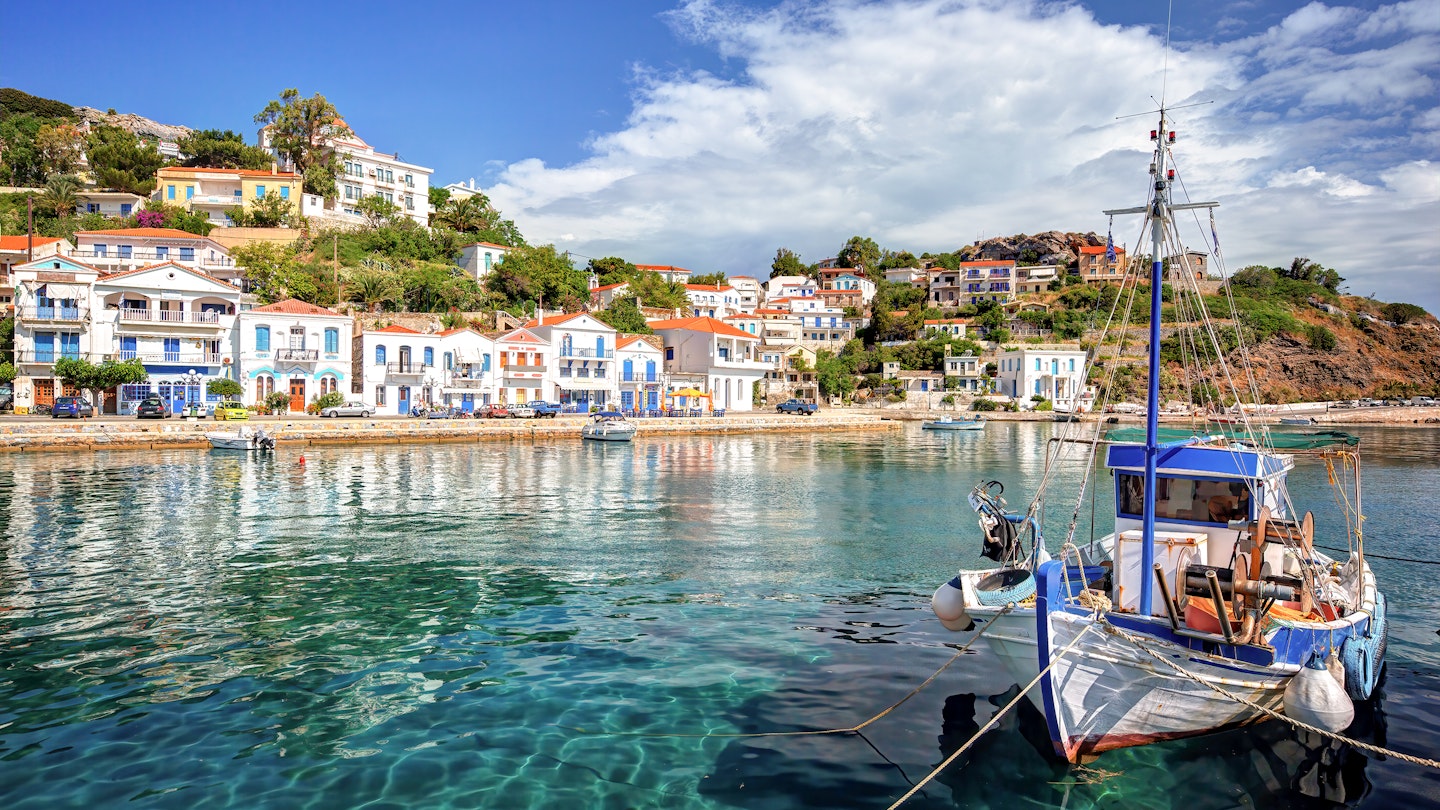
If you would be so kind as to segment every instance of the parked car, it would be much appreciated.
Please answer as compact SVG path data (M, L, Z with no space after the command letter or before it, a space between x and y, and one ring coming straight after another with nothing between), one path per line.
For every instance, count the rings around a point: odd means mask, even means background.
M1435 406L1436 402L1432 397L1424 396L1415 396L1410 399L1410 406L1431 407Z
M475 418L510 418L510 413L505 405L492 404L480 406L475 413Z
M94 416L94 409L92 404L82 397L72 396L63 396L55 399L51 412L52 418L58 418L63 416L77 418L86 418Z
M1375 407L1383 405L1381 401L1366 397L1359 400L1359 407Z
M520 418L531 419L536 418L538 412L529 405L523 405L511 406L508 408L511 418Z
M563 411L562 406L557 403L551 403L543 401L531 401L526 403L529 408L533 410L535 418L554 418Z
M425 414L425 418L430 419L445 419L460 418L465 415L458 409L447 407L433 407Z
M790 413L806 415L814 415L818 410L818 405L814 403L798 399L790 399L777 405L777 413Z
M152 395L146 397L135 406L135 414L137 419L150 418L169 418L171 414L170 409L165 401L157 395Z
M339 405L321 409L320 416L325 418L350 417L357 417L368 418L374 415L374 409L360 401L346 401Z
M249 420L249 412L245 405L239 401L227 400L215 404L213 411L215 420L220 421Z

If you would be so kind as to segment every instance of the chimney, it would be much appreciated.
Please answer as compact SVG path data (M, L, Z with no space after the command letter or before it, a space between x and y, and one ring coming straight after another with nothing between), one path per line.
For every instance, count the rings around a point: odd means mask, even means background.
M271 174L274 175L278 174L278 162L272 160L271 170Z

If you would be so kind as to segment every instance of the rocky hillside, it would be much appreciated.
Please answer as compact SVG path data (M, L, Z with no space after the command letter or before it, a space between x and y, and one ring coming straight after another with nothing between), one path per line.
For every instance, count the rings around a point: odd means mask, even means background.
M1295 313L1305 321L1328 328L1336 337L1336 347L1328 352L1314 349L1303 339L1288 333L1276 334L1253 349L1251 356L1256 378L1266 396L1278 402L1347 399L1428 393L1440 390L1440 324L1433 316L1394 326L1381 320L1362 320L1359 326L1321 314ZM1345 299L1348 309L1363 311L1362 299Z
M1022 234L983 240L960 251L964 260L1000 261L1011 260L1027 264L1073 264L1077 259L1079 248L1086 246L1100 246L1106 243L1093 232L1083 234L1052 231L1030 235Z
M106 112L93 108L83 106L74 108L75 114L84 122L91 125L101 124L118 127L126 130L143 139L155 139L172 142L192 133L192 129L184 126L163 124L135 114Z

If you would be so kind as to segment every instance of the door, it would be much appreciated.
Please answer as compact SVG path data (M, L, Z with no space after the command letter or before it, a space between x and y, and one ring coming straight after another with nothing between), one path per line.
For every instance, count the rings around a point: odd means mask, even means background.
M398 413L401 415L408 415L410 408L410 400L411 394L409 386L399 386L397 400Z
M34 381L34 401L36 405L40 405L53 406L55 396L54 389L54 380L50 379L39 379Z
M289 408L291 412L303 412L306 404L306 384L304 378L292 378L289 382L289 389L290 399Z

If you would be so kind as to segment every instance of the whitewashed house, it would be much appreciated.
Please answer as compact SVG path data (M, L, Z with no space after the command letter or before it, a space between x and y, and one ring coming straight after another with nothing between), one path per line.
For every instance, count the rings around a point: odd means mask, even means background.
M171 262L237 284L244 268L238 268L225 247L213 239L184 231L168 228L129 228L76 232L75 250L68 254L103 272L119 272L164 262Z
M960 355L945 355L943 362L943 368L947 388L974 393L983 389L981 376L982 368L981 359L968 352ZM952 385L951 379L956 380Z
M1057 410L1070 410L1083 403L1086 353L1076 345L1053 345L1049 346L1028 346L1001 352L997 358L996 393L1008 396L1021 402L1023 406L1037 396L1051 400Z
M559 399L556 383L551 380L551 370L555 366L550 342L522 326L495 337L495 351L498 363L496 396L498 404L517 405L533 400L554 401ZM589 380L588 366L583 379Z
M813 296L819 287L815 280L805 276L777 276L770 279L765 283L767 307L775 307L777 299L785 298Z
M663 340L655 335L619 334L617 338L615 360L619 373L619 407L626 412L659 410L663 405L663 395L665 388Z
M96 346L91 319L94 280L101 274L96 269L68 257L50 256L33 262L17 264L10 269L14 292L14 348L16 372L14 383L14 407L17 414L28 412L37 405L52 406L55 396L77 393L64 390L53 370L55 362L63 357L98 362L110 349L109 342Z
M380 329L363 331L360 337L360 355L354 359L362 384L361 399L381 414L406 414L416 405L436 404L444 380L436 362L441 339L439 335L423 333L395 324Z
M704 376L712 407L740 412L752 410L753 388L772 367L762 362L758 354L759 338L708 316L651 322L648 326L663 339L665 371L672 374Z
M445 405L457 408L466 413L473 413L476 408L496 401L499 386L494 359L496 343L494 339L469 327L460 327L440 332L440 370L443 382L442 401Z
M352 351L352 318L293 298L239 312L236 377L245 387L244 401L248 404L257 404L276 391L289 394L288 411L302 413L310 402L328 393L341 393L347 399L354 399Z
M743 314L749 314L753 313L764 304L764 288L756 278L748 276L728 276L726 280L735 290L739 298L739 312Z
M687 284L692 274L690 270L674 266L641 264L636 264L636 268L641 271L657 272L665 282Z
M363 198L377 196L398 207L399 211L423 226L428 226L430 210L428 195L432 169L401 160L398 153L380 153L356 134L339 138L328 137L324 144L336 152L341 160L341 173L337 180L337 199L331 200L308 194L303 195L301 214L339 224L358 224L365 220L354 207ZM295 167L274 150L268 126L259 131L259 143L262 148L274 151L282 169L290 172Z
M548 316L528 322L524 328L548 343L550 356L553 360L547 378L557 392L557 400L564 405L574 405L582 411L593 405L604 407L613 404L619 395L615 356L617 333L614 328L587 313L574 313L560 316ZM547 399L543 395L535 399Z
M700 316L721 319L740 313L740 296L732 286L718 284L710 285L685 284L686 293L691 302L690 309L692 316Z
M475 280L480 281L489 275L493 270L505 257L511 249L505 246L486 242L474 242L461 247L457 263L462 268Z

